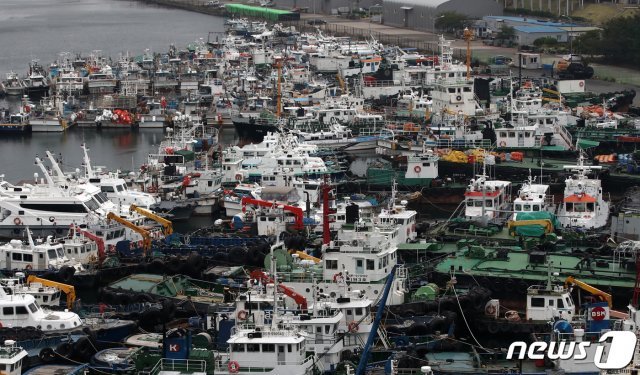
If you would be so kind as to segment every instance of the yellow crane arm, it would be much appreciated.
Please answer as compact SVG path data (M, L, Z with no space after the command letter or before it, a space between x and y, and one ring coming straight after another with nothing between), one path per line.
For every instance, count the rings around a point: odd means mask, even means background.
M146 252L151 249L151 238L150 233L146 230L134 224L112 212L107 213L107 220L109 221L113 220L134 231L140 234L143 238L143 250Z
M30 284L35 282L40 283L45 286L53 287L59 289L65 293L67 297L67 308L71 310L76 299L76 295L74 286L46 279L40 278L34 275L29 275L26 282Z
M565 287L568 287L569 283L577 286L581 289L586 291L596 296L598 296L605 300L608 304L609 308L613 307L612 306L612 297L611 295L592 286L588 284L576 279L572 276L568 276L565 281Z
M130 205L129 212L136 212L158 223L163 226L163 232L165 236L167 236L173 233L173 227L171 221L160 216L146 209L138 207L135 205Z

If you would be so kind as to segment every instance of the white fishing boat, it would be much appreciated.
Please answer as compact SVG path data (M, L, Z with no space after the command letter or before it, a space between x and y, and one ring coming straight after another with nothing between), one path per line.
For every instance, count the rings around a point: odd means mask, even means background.
M506 219L505 213L511 209L511 181L493 180L486 172L486 161L487 155L485 155L482 174L477 175L469 184L464 194L465 198L464 203L464 218L482 223L498 222L502 219Z
M594 171L602 169L602 166L597 166L585 165L585 158L582 151L579 156L577 165L565 165L564 169L569 171L572 175L565 180L565 187L563 197L563 201L558 210L558 219L563 227L568 228L595 229L604 227L608 223L610 204L604 198L604 194L602 189L601 180L596 177L590 179L589 174Z
M547 211L548 212L555 213L556 208L553 201L553 196L550 191L550 187L548 184L536 183L535 180L530 173L527 181L524 182L513 202L513 212L512 220L517 220L517 215L520 213Z

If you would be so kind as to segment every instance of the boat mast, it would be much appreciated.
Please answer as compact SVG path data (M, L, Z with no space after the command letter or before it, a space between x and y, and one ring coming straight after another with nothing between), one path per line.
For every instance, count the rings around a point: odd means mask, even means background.
M84 164L85 168L86 177L91 178L95 177L92 167L90 159L88 153L89 149L85 146L87 145L83 143L81 146L82 149L84 154L83 159Z
M55 186L53 180L51 176L43 164L41 159L40 158L36 156L35 162L37 166L41 169L46 180L47 180L47 184L52 188Z
M64 182L65 178L64 174L60 167L58 163L53 156L50 151L47 150L46 153L47 157L51 163L54 171L57 177L60 181L60 182Z

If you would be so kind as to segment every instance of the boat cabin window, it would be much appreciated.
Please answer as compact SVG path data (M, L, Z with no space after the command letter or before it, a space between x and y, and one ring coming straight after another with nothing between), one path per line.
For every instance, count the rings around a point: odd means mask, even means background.
M522 211L522 205L520 204L515 204L515 206L514 210L517 211Z
M557 301L557 307L560 308L564 308L564 303L562 299L560 298L558 298Z
M10 315L14 315L14 307L3 307L3 315L7 316Z
M49 249L47 252L49 259L55 259L57 258L57 254L55 249Z
M29 203L20 203L21 208L34 210L45 211L57 212L76 213L87 213L86 209L83 205L79 204L51 204Z
M493 200L485 200L485 206L488 207L493 207Z
M37 302L35 302L28 305L29 310L33 313L37 312L39 310L39 306L38 306Z
M331 330L331 326L330 325L326 325L324 326L325 330L325 334L328 334L326 335L330 334Z
M534 205L532 206L533 210L534 211L540 211L540 206L538 205Z
M355 315L358 316L362 316L363 314L362 308L356 308L355 311Z
M244 352L245 350L245 345L243 344L233 344L232 347L232 352Z
M259 352L260 350L260 344L256 344L250 343L251 344L246 344L247 352Z
M111 193L115 192L115 190L113 186L101 186L101 191L105 193Z
M523 206L524 210L525 211L531 211L531 205L527 204L526 204Z
M338 267L337 260L326 260L326 268L329 269L337 269Z
M366 269L369 270L375 270L375 261L370 259L367 259L366 262Z
M26 307L24 306L17 306L16 305L15 310L16 315L28 315L28 312Z
M262 344L262 352L275 352L275 344Z
M544 298L534 297L535 298L531 298L531 307L545 307L545 302Z
M99 193L98 193L93 196L95 200L101 204L106 202L109 200L105 193L101 192Z
M100 206L100 205L95 199L91 199L85 202L86 206L90 211L94 211L98 209Z

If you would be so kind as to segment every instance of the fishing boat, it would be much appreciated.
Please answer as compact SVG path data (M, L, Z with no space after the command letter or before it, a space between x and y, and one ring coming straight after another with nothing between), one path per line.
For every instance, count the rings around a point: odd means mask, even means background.
M64 132L70 125L62 114L63 108L62 98L55 96L48 99L44 98L36 109L29 112L29 122L33 132Z
M41 98L45 96L49 93L50 84L49 80L46 75L44 68L35 60L29 64L29 72L27 77L23 79L24 92L33 100Z
M29 121L29 117L28 113L20 112L11 114L6 110L0 113L0 134L4 134L27 135L31 133L32 129L31 125Z
M406 166L403 172L400 166L396 169L391 165L379 165L375 164L367 168L367 184L374 186L383 186L388 187L395 181L403 189L415 190L431 186L431 182L438 177L438 164L439 158L432 149L428 148L424 143L422 152L406 156Z
M23 81L19 77L17 73L13 72L6 73L6 79L3 83L4 91L6 95L11 96L18 96L22 97L25 92L25 87Z
M23 362L28 355L27 351L20 347L16 346L16 342L12 340L5 340L2 346L0 346L0 365L2 368L4 373L8 375L18 375L22 374Z
M486 172L486 161L483 165L483 172L472 179L465 192L464 209L464 218L467 220L477 221L481 223L497 222L505 218L505 214L511 207L510 201L511 197L510 189L511 185L510 181L495 180L490 178Z
M580 228L588 230L603 228L608 222L609 216L609 202L604 200L604 194L602 189L601 180L597 178L590 178L589 174L593 171L602 169L602 166L585 165L585 157L583 153L579 155L577 165L565 165L563 168L572 174L565 181L565 187L563 197L563 201L558 210L558 218L562 226L566 228Z
M535 179L530 174L528 178L521 187L516 197L513 201L513 214L512 219L516 221L519 213L547 211L548 212L555 213L556 208L553 202L553 196L550 191L550 186L547 184L535 183Z

